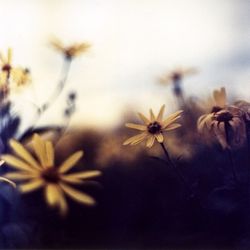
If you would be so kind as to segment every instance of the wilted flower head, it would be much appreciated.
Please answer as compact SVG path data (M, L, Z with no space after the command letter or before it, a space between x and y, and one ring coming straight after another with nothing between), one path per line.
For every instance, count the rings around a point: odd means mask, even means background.
M250 124L250 103L242 100L240 101L238 101L233 104L240 109L241 109L244 114L244 118L246 123L249 125L250 125L249 122Z
M139 124L130 123L126 123L126 127L132 128L140 131L139 135L134 136L126 140L123 144L124 145L135 145L145 140L146 140L146 146L148 147L152 147L156 139L159 143L163 143L164 139L163 132L173 130L181 126L180 124L175 122L182 116L180 116L183 111L178 111L168 116L167 118L163 119L163 115L165 107L165 105L163 105L160 110L157 116L155 116L155 115L151 109L150 110L150 118L145 117L143 114L139 113L138 114L140 118L144 123L143 125Z
M71 60L72 58L77 56L87 51L91 46L90 44L86 42L82 43L75 43L71 45L67 46L66 46L58 39L55 38L51 40L51 46L60 52L63 53L66 59Z
M81 184L91 177L99 176L102 172L98 171L88 171L73 173L67 173L70 171L83 155L83 151L78 151L67 158L62 164L56 165L55 162L55 157L54 148L51 141L44 141L37 133L33 137L32 141L35 154L35 157L23 146L18 142L14 140L10 140L10 145L16 154L18 156L7 154L2 156L2 159L9 165L18 171L8 173L4 176L10 179L22 182L19 186L20 191L24 193L33 191L39 188L44 188L44 192L45 198L49 206L58 208L63 216L68 210L68 206L65 198L65 194L76 201L86 205L94 205L95 201L92 197L71 187L72 184Z
M210 112L201 116L198 120L197 125L198 131L209 139L211 140L213 137L217 139L223 148L230 148L231 146L240 145L244 141L245 137L245 125L243 119L243 113L240 109L235 106L227 106L226 103L227 101L225 88L221 88L220 90L215 90L213 93L213 102L210 108Z

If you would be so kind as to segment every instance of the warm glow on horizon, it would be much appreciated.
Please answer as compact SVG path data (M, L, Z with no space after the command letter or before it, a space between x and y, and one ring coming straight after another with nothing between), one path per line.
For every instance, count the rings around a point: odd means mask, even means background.
M169 106L169 110L173 112L176 108L170 89L156 84L156 78L167 70L171 69L178 65L199 67L201 74L188 78L185 84L185 90L188 95L202 94L216 86L231 84L231 82L226 82L232 73L225 80L225 72L229 72L230 67L224 67L216 78L213 73L220 70L216 67L231 53L236 53L238 48L234 37L236 28L233 17L234 5L234 1L211 1L201 2L197 0L179 0L175 1L167 0L124 1L108 0L55 0L51 1L15 0L6 1L0 0L0 24L1 32L0 49L4 50L11 46L14 51L14 64L28 66L31 70L34 84L29 100L43 102L56 84L61 67L62 57L48 47L48 41L52 36L56 36L66 42L89 41L92 45L90 51L74 61L66 89L43 120L54 122L60 121L62 114L57 110L65 104L65 95L68 90L77 90L77 111L73 117L72 124L77 125L110 127L118 123L127 107L147 111L150 106L157 109L164 103ZM246 74L237 80L245 79L242 84L246 82Z

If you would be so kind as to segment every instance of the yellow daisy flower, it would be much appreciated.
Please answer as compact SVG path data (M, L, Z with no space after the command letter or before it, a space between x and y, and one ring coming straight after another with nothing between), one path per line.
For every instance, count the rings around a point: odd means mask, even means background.
M163 119L163 115L165 107L165 105L163 105L160 110L157 116L153 113L152 109L150 109L150 118L145 117L143 114L139 113L138 114L141 119L144 123L143 125L139 124L130 123L126 123L125 126L134 129L138 130L141 132L139 134L128 139L122 144L125 145L135 145L145 140L146 140L146 146L148 147L152 147L156 139L159 143L163 143L164 139L163 132L173 130L181 126L179 123L175 123L177 119L181 117L182 110L180 110L172 114L165 119Z
M72 59L72 58L77 56L87 51L91 46L90 44L86 42L84 43L75 43L71 45L67 46L66 46L59 40L55 38L50 42L50 43L53 48L59 51L64 54L67 59Z
M44 192L45 198L49 206L53 207L57 207L62 215L66 214L68 210L68 206L65 198L65 194L76 201L86 205L95 205L95 200L90 196L77 190L70 185L73 184L82 184L87 179L101 175L101 172L96 170L73 173L67 173L70 171L83 155L83 151L78 151L67 158L63 163L58 166L55 165L55 157L54 148L51 141L45 141L37 134L33 134L32 143L36 158L32 156L30 152L26 150L22 144L14 140L10 140L10 145L17 156L9 154L3 155L2 158L6 163L18 171L6 173L5 177L15 181L19 181L23 182L19 186L20 191L23 193L31 192L39 188L44 188Z

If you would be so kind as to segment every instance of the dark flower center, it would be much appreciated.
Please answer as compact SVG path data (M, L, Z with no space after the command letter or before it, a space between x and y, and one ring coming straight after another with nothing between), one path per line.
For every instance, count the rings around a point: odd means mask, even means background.
M161 125L157 122L156 121L151 123L150 123L147 128L149 133L154 134L159 133L161 130Z
M47 169L42 172L42 177L46 182L57 183L59 180L59 176L58 171L54 168L49 168Z
M233 115L228 111L222 111L218 113L217 112L215 119L219 122L226 122L224 123L231 121L233 119Z
M3 64L2 71L5 71L10 72L11 68L12 68L10 64L5 64L4 66Z
M222 109L222 108L218 106L214 106L211 111L211 113L215 113L221 111Z

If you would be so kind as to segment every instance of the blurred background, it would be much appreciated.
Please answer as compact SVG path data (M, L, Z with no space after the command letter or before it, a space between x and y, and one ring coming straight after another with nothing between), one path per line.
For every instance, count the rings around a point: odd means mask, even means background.
M1 32L0 49L5 50L9 47L13 48L13 64L27 66L31 70L33 81L33 88L29 98L41 103L46 99L47 95L51 92L59 77L62 61L61 55L50 49L48 45L50 39L55 36L61 39L66 43L87 41L93 45L90 51L74 61L65 93L71 90L76 90L78 96L77 109L71 124L78 126L95 126L101 128L113 127L121 121L124 111L128 109L146 111L151 107L158 109L164 102L168 106L167 110L171 112L177 108L169 86L163 86L157 83L157 78L166 72L179 66L188 67L197 67L199 73L184 80L184 90L187 96L197 96L203 98L216 87L226 86L229 93L244 98L250 98L249 87L250 72L247 70L250 64L249 41L250 34L249 19L250 2L246 0L239 1L229 0L211 0L207 1L191 0L136 0L42 0L12 0L6 1L0 0L0 28ZM57 110L64 103L63 93L43 121L60 122L61 115Z

